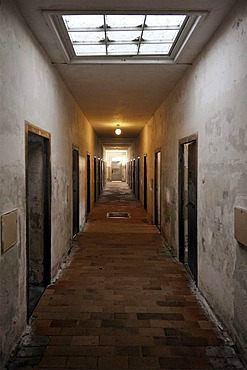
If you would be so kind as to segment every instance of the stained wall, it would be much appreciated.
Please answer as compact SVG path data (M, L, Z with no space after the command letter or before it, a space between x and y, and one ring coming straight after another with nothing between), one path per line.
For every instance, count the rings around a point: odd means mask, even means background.
M215 312L221 319L231 334L247 352L247 248L237 242L234 236L234 207L247 208L247 106L246 102L247 88L247 3L240 0L211 40L159 108L141 133L137 141L134 156L143 158L146 153L148 164L148 211L152 219L154 215L154 189L151 185L154 177L154 152L161 149L162 159L162 197L161 228L167 246L173 250L177 256L179 246L178 197L179 140L193 134L198 133L198 286ZM141 199L143 199L143 186L142 191Z
M18 217L17 224L17 243L6 252L0 254L0 299L1 305L0 316L1 358L0 367L4 363L16 341L22 332L26 324L27 305L26 298L26 275L27 271L26 252L26 148L25 128L26 124L33 125L50 134L51 158L51 261L52 277L55 277L71 245L72 232L72 146L79 148L80 183L80 227L84 225L86 214L86 183L85 170L87 153L91 154L91 168L93 169L93 156L101 157L102 153L92 128L49 60L27 27L11 0L2 0L0 4L0 27L1 61L0 65L1 87L0 106L1 110L0 119L0 165L1 183L0 216L16 208ZM93 170L90 178L93 185ZM91 193L91 200L95 199Z

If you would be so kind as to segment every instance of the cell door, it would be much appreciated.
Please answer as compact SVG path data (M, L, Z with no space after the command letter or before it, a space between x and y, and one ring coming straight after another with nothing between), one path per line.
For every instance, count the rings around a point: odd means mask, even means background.
M101 161L102 160L98 159L98 195L102 194L101 193L101 185L102 181L101 176Z
M90 213L91 207L91 178L90 161L90 154L87 154L87 213Z
M155 218L155 222L156 226L160 229L161 225L161 152L159 151L155 153L155 171L154 180L155 178L154 185L154 192L155 202L154 200L155 208L155 213L154 211Z
M50 188L50 139L49 134L45 133L41 136L41 130L37 130L40 134L36 134L36 129L31 126L26 126L26 146L27 150L26 157L26 207L27 211L26 215L27 231L27 317L29 318L48 284L50 284L51 264L51 241Z
M145 210L147 210L147 156L144 156L144 164L143 181L143 193L144 191L143 198L143 205Z
M198 259L197 240L197 136L193 136L186 139L187 142L180 141L180 178L179 182L180 186L180 204L179 209L180 213L179 218L179 258L181 262L187 264L195 281L197 282L198 268L198 264L197 257Z
M140 158L138 158L137 161L137 182L136 186L137 186L136 196L139 201L140 197Z
M136 170L135 159L133 159L132 164L132 190L135 195L136 193Z
M133 162L131 159L130 164L130 173L129 171L130 177L130 188L131 190L133 186L132 179L133 179L132 172L133 166Z
M73 154L72 152L73 158L72 180L73 190L73 217L73 236L75 236L79 231L79 153L77 149L73 149Z
M95 156L94 158L94 202L98 201L97 200L97 160Z

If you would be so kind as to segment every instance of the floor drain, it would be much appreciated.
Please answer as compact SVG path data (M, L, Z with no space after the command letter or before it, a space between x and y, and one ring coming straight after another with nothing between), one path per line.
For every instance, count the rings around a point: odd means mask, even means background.
M107 213L107 218L131 218L130 213L126 212L111 212Z

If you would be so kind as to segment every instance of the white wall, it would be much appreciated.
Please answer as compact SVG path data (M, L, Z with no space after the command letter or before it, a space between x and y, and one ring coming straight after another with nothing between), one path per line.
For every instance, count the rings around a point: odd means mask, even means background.
M2 0L0 4L1 9L0 30L1 59L0 68L1 87L0 106L1 110L0 119L0 146L1 150L0 161L1 186L0 209L0 215L16 208L18 209L18 243L8 251L0 256L0 300L1 304L0 315L0 330L2 358L0 365L4 362L13 346L26 324L26 221L25 196L26 192L25 175L25 122L32 124L51 134L51 174L52 194L51 198L52 238L51 243L52 275L54 276L69 248L72 234L72 219L71 215L72 205L72 145L78 146L80 153L80 225L82 226L85 220L86 196L86 153L90 152L92 161L91 166L93 170L93 155L101 156L97 148L97 142L94 132L61 79L23 21L11 0Z
M137 156L146 154L149 164L154 162L154 151L161 146L162 156L162 230L166 243L178 253L178 140L198 132L199 143L198 174L198 213L199 287L214 310L221 318L231 333L247 351L247 248L238 244L234 237L234 207L239 206L247 209L247 106L246 102L247 90L247 3L243 0L239 0L235 8L207 46L155 114L153 118L143 130L138 140ZM150 196L152 201L148 203L148 211L153 216L153 192L149 189L148 199ZM153 176L153 170L149 175L149 182Z

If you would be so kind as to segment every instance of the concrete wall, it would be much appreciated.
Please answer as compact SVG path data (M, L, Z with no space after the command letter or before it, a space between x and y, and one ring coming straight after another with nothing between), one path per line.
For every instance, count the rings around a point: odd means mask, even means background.
M247 106L246 102L247 88L247 2L240 0L227 19L182 79L163 103L143 130L137 141L136 156L147 154L149 169L149 183L153 178L154 151L161 147L162 153L162 230L166 243L178 253L178 141L182 138L198 132L199 155L198 162L198 271L199 275L198 286L214 310L221 318L231 333L245 349L247 355L247 248L237 243L234 237L234 207L239 206L247 209ZM148 186L148 211L153 217L153 190Z
M0 300L1 304L0 319L1 367L26 324L26 217L25 148L25 122L32 124L51 134L51 188L52 248L51 252L52 276L56 275L60 265L69 248L72 235L72 144L80 150L80 227L85 222L86 196L86 182L85 169L87 151L91 154L91 166L93 170L93 156L102 157L92 128L81 111L61 79L23 21L11 0L2 0L0 4L0 28L1 60L0 67L1 87L0 106L1 110L0 119L1 134L0 139L0 166L1 182L0 215L17 208L18 212L18 240L17 244L0 256Z

